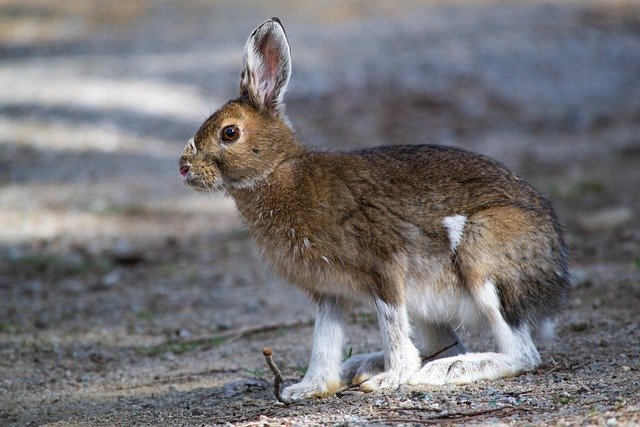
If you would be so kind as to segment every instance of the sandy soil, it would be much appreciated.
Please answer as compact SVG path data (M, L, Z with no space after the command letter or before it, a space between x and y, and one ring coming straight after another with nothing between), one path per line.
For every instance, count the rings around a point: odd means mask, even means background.
M312 6L296 2L170 1L0 1L0 425L263 424L333 424L344 425L449 423L564 425L640 425L640 417L640 50L640 5L634 1L494 1L322 2ZM353 391L284 408L275 402L261 348L269 345L289 382L301 377L306 367L314 309L307 297L271 275L255 254L230 200L200 195L183 187L176 170L179 151L203 119L234 93L244 39L256 24L273 15L283 18L293 48L294 74L288 97L290 116L308 143L333 148L426 142L459 146L493 156L511 167L552 198L564 223L571 248L575 288L568 309L559 317L557 341L542 345L543 365L535 371L515 378L456 387L403 387L395 392L367 394ZM379 348L375 316L364 307L353 314L347 348L356 353ZM480 348L489 345L482 336L471 339Z

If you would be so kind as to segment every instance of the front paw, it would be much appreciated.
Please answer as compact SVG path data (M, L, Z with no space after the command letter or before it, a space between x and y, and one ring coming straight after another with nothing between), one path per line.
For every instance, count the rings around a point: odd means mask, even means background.
M373 376L368 380L360 384L359 389L365 392L372 392L377 390L388 389L395 390L402 384L407 381L405 377L399 372L393 371L389 371Z
M398 369L393 369L373 376L369 379L360 384L360 390L366 392L370 392L383 389L390 389L395 390L401 385L406 383L415 373L420 367L419 358Z
M383 372L385 360L383 352L376 352L372 353L356 355L351 357L342 364L341 371L341 379L342 383L348 386L353 385L358 385L378 374Z
M293 401L326 396L336 393L341 388L339 380L329 381L323 381L315 379L309 380L305 378L300 382L287 387L283 389L282 394L283 399Z

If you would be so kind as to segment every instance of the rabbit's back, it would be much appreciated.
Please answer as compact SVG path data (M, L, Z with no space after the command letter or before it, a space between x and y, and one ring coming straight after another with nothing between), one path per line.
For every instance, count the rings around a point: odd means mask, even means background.
M386 146L354 152L353 155L360 156L370 163L369 168L381 174L390 191L406 190L395 194L394 198L401 198L405 194L415 196L406 202L417 202L419 208L426 202L428 206L428 214L432 212L436 216L453 212L470 214L494 205L519 205L524 208L550 211L550 204L528 184L495 160L475 153L452 147L433 145L404 145L402 146Z

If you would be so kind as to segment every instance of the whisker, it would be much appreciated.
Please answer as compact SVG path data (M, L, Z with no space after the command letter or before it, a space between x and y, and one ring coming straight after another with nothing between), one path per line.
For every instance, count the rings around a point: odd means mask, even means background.
M205 120L208 116L206 116L204 112L197 107L196 105L188 103L187 105L196 111L204 117ZM211 105L209 105L210 107L211 110Z
M211 194L212 199L215 202L213 191L215 190L218 194L219 196L223 196L222 195L218 189L216 188L212 189L209 189L209 193ZM217 206L220 217L221 219L224 215L221 205L219 204L221 203L215 203Z

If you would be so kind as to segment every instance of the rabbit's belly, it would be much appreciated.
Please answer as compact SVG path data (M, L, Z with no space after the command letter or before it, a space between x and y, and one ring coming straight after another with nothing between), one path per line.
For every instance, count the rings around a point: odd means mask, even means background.
M459 279L447 263L442 263L437 260L426 261L422 260L419 269L414 269L409 275L405 284L406 299L408 308L413 318L419 318L426 322L450 325L454 329L471 325L482 323L482 318L469 292L460 284Z
M410 314L412 318L418 318L429 323L448 325L455 330L461 329L469 329L469 325L477 325L482 323L482 318L470 295L463 291L457 290L452 287L447 289L439 289L427 286L422 286L418 287L410 286L407 290L407 303Z

